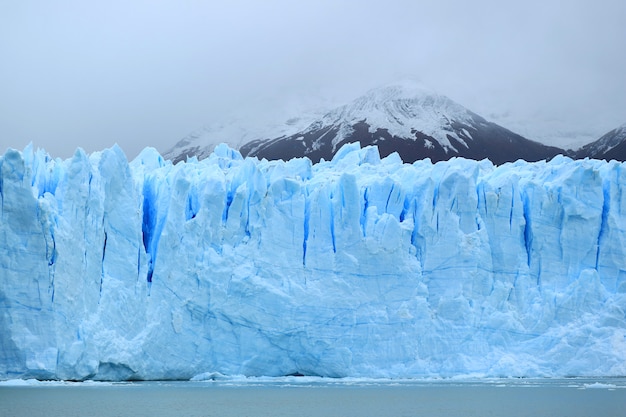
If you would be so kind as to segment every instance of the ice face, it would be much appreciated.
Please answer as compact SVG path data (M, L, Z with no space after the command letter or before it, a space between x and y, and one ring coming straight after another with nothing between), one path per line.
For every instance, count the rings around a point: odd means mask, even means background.
M90 156L79 150L70 160L53 160L40 150L8 151L0 160L0 378L122 379L186 379L205 372L273 376L295 374L330 376L407 377L473 375L506 376L626 375L626 171L621 163L558 157L549 162L506 164L495 168L490 162L458 159L432 164L427 160L404 165L395 154L381 160L376 148L345 145L332 160L313 165L306 159L267 162L241 158L238 152L220 145L209 159L173 165L148 148L129 164L118 146Z

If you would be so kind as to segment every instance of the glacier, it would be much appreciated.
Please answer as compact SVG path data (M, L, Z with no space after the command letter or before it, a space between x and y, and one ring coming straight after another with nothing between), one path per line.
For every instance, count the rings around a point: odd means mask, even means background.
M0 379L26 378L80 380L190 379L197 375L302 376L400 378L475 376L626 376L626 170L623 163L557 157L548 162L518 162L495 166L491 162L456 159L434 164L427 160L405 165L395 153L381 160L377 147L342 146L332 160L313 164L306 158L283 162L245 158L225 145L218 145L210 158L172 164L149 147L130 163L119 146L89 155L79 149L70 160L53 159L42 150L8 150L0 160Z

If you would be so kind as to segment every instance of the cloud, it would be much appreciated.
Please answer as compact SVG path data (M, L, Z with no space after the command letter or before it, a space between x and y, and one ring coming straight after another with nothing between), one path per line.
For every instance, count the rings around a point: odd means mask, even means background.
M569 140L590 140L626 121L626 56L625 4L620 1L539 1L513 2L480 1L302 1L243 1L221 2L185 1L84 2L74 1L41 2L6 2L0 6L0 52L4 59L0 71L0 146L21 148L31 141L60 157L70 156L78 145L93 152L118 142L132 158L146 145L164 151L190 131L233 115L260 119L285 107L287 103L348 100L372 87L405 77L416 78L485 116L517 128L530 136L562 145Z

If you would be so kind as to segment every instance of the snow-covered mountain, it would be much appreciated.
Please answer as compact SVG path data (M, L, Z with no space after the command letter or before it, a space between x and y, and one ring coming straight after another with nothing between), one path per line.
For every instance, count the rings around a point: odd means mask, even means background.
M406 163L429 157L433 161L446 160L456 156L479 160L487 158L496 164L521 159L532 161L550 158L562 152L562 150L531 141L485 119L446 97L438 94L418 84L405 82L375 89L347 104L332 110L303 130L292 135L266 140L257 140L243 145L239 150L245 155L271 159L285 159L306 156L315 162L322 158L329 160L344 143L360 142L361 146L377 145L383 157L396 151Z
M222 144L205 160L174 165L149 148L129 163L119 146L89 156L80 150L69 160L54 160L42 152L8 150L0 162L0 378L83 379L184 379L214 375L314 375L331 377L574 376L626 376L626 171L621 163L556 157L548 162L494 164L460 158L435 164L427 160L405 165L395 154L381 160L377 148L349 144L339 149L332 160L313 165L306 157L285 162L249 159Z
M626 161L626 122L624 124L615 129L612 130L601 137L597 140L582 147L575 152L575 157L580 158L590 157L596 159L604 159L609 160L614 159L620 161Z
M377 145L383 157L397 151L405 162L428 158L434 161L446 160L458 156L479 160L486 158L498 164L519 159L533 161L550 158L564 151L527 139L481 117L448 98L413 82L403 82L374 89L349 103L323 112L303 113L283 124L278 124L263 128L241 129L245 123L232 124L230 128L213 128L183 139L163 155L175 162L191 156L206 157L215 145L221 141L239 148L243 155L269 159L287 159L306 156L316 163L322 158L329 160L344 143L359 142L362 146Z
M261 121L247 119L240 116L232 117L226 122L211 124L191 133L179 141L171 148L164 153L163 157L175 163L186 160L191 157L202 159L207 158L220 143L224 143L235 149L239 149L245 143L262 138L287 137L305 129L319 117L323 114L318 110L309 110L298 114L291 114L277 123L265 123Z

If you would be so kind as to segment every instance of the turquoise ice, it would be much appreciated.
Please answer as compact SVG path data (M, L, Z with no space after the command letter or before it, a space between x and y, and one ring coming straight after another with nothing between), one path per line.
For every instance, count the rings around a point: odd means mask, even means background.
M489 162L458 159L433 164L427 160L405 165L395 154L381 160L375 147L360 149L358 144L344 146L332 160L313 165L305 158L285 162L248 159L222 144L208 159L173 165L148 148L130 163L118 146L89 156L79 149L69 160L52 159L42 150L7 151L0 159L0 379L20 378L99 379L187 379L202 373L275 376L297 374L337 377L510 376L626 376L626 171L621 163L558 157L549 162L527 163L522 161L495 167Z

